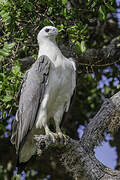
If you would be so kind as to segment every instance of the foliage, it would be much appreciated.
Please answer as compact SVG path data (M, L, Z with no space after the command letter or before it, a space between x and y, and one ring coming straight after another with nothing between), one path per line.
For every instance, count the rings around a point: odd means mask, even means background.
M31 56L36 57L38 52L37 42L36 37L39 30L44 26L49 25L53 25L57 27L59 31L59 35L57 41L65 44L70 44L71 46L75 46L75 48L78 53L82 53L86 52L90 48L100 48L106 46L110 41L110 40L117 35L112 30L106 29L106 24L108 21L108 14L112 16L113 11L115 14L116 10L115 0L111 0L107 1L91 0L80 1L80 3L74 3L77 1L71 1L71 7L69 7L68 0L48 0L44 1L36 0L19 0L21 1L13 0L1 0L0 3L0 72L0 109L1 113L0 124L0 131L2 130L1 134L5 134L5 127L8 121L5 121L5 109L9 115L11 114L15 115L16 107L16 94L19 88L22 79L24 75L20 70L20 66L18 60L27 56ZM78 82L76 106L73 109L73 115L75 120L70 122L72 127L68 126L64 127L68 133L73 138L77 136L77 131L76 131L80 124L85 124L96 112L100 107L95 104L101 104L104 98L104 96L109 97L117 91L116 87L119 80L118 71L118 65L111 67L108 71L103 68L99 69L99 77L97 82L94 77L94 73L83 73L83 72L79 74ZM43 171L40 176L44 178L47 173ZM3 176L4 171L1 167L0 170ZM106 77L106 82L104 81L104 77ZM108 80L109 84L106 83ZM56 170L57 173L57 167Z

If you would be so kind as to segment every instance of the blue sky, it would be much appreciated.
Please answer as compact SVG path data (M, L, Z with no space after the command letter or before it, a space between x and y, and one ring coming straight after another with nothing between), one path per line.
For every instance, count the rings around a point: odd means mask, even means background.
M106 166L110 168L115 169L117 156L116 149L115 147L111 147L109 144L109 140L113 138L109 135L111 134L107 134L106 136L105 134L105 141L102 142L100 146L95 147L95 150L94 148L96 158ZM83 133L85 128L83 127L85 126L80 126L78 130L79 136L80 137L81 137Z
M120 29L120 0L116 0L117 7L116 11L117 9L117 12L115 16L116 16L118 20L118 25Z

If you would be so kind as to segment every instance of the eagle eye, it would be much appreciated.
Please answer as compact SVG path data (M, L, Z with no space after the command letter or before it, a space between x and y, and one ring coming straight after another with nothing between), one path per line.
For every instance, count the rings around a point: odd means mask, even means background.
M46 28L45 31L48 32L49 32L50 29Z

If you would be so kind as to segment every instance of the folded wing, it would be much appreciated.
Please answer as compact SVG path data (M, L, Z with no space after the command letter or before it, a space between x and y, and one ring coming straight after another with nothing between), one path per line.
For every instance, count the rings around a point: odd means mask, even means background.
M19 106L17 111L15 120L13 121L12 130L12 135L11 140L12 144L15 144L16 150L18 152L20 145L25 137L26 137L31 130L35 122L38 109L43 99L44 95L48 80L49 80L49 74L51 63L51 62L47 56L40 56L39 58L26 73L22 83L21 88L19 92Z

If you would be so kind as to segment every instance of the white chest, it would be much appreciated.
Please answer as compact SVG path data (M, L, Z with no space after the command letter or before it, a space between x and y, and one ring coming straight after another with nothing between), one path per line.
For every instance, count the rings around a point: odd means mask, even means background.
M44 55L48 56L50 60L54 63L56 61L58 54L61 55L61 52L57 46L57 45L50 41L48 42L46 41L40 46L38 56L39 57L43 55Z
M50 70L48 79L48 83L46 87L45 93L42 104L41 105L42 109L46 109L46 111L53 115L62 108L63 109L64 109L66 105L67 109L68 109L71 97L73 93L74 88L73 81L74 71L73 65L70 60L69 60L64 57L59 49L54 43L50 42L49 44L43 44L40 48L39 54L38 56L44 55L48 56L52 63Z
M64 106L69 100L70 99L73 92L72 87L72 69L68 66L66 66L65 62L58 64L56 60L56 67L52 67L54 68L50 70L52 71L50 72L48 85L46 91L47 96L48 94L48 100L47 105L48 109L50 108L53 113L59 109L59 107ZM51 106L52 103L52 108Z

